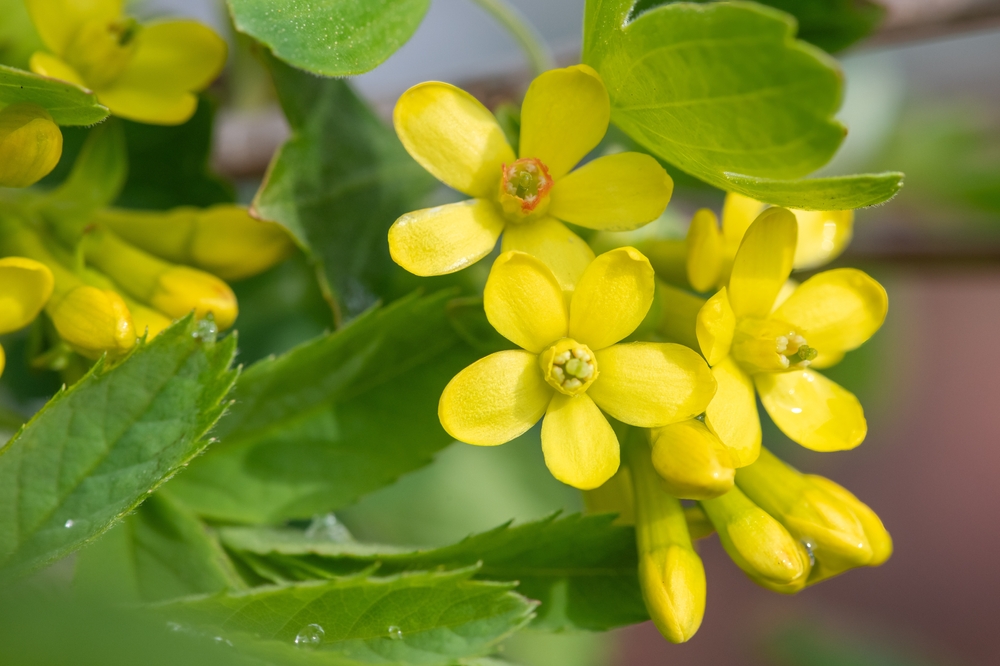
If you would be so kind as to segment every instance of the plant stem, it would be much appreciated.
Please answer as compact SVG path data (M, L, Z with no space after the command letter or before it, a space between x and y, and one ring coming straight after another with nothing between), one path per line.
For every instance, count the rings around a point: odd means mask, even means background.
M523 49L536 75L553 68L555 63L552 55L539 32L519 11L505 0L472 0L505 27Z

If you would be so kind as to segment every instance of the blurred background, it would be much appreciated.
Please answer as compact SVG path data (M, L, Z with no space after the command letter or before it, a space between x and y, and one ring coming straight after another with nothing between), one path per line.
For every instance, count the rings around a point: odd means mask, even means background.
M688 645L668 645L649 623L604 634L519 634L506 645L504 657L526 666L766 665L787 666L989 665L1000 663L1000 569L992 563L1000 548L1000 308L1000 2L894 0L881 33L838 56L848 81L841 117L851 133L824 175L892 169L908 174L903 192L888 205L857 213L854 242L836 264L862 267L887 287L891 304L887 324L873 340L827 374L859 395L869 418L869 438L851 453L815 454L789 443L773 426L765 426L765 443L800 469L827 475L854 492L878 512L895 539L895 555L881 568L856 570L788 598L757 588L728 560L714 536L699 543L708 574L708 606L703 628ZM418 545L443 544L498 524L583 508L579 493L552 480L543 465L536 431L506 446L484 449L455 444L428 467L367 498L337 517L359 539ZM436 0L413 39L378 69L353 82L385 117L400 92L423 79L442 79L470 89L490 105L517 98L530 79L525 58L503 29L470 0ZM288 132L262 73L235 40L225 95L215 129L213 163L222 174L234 179L244 201L251 197L273 151ZM578 56L584 0L511 0L541 33L560 63L573 63ZM255 359L254 327L271 326L274 309L254 317L252 301L264 307L273 302L275 282L241 285L241 361ZM232 35L223 8L213 0L153 0L136 4L136 13L193 15ZM678 179L678 187L661 227L683 229L693 210L705 204L720 209L722 193ZM305 317L287 331L287 347L322 330L322 320ZM297 266L281 268L293 290Z

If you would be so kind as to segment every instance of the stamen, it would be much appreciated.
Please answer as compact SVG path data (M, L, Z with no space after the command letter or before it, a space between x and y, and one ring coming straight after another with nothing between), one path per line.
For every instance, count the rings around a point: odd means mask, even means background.
M780 356L783 367L787 368L794 364L797 367L808 367L812 361L818 356L818 351L814 348L809 347L805 338L794 331L790 331L787 336L778 336L776 339L776 350Z
M543 201L547 201L547 196L553 182L544 164L534 158L523 158L503 167L500 189L500 202L505 212L520 219L533 213Z
M586 390L592 382L598 378L598 371L596 359L587 347L571 339L563 338L539 356L539 360L548 383L561 392L570 395L575 395Z

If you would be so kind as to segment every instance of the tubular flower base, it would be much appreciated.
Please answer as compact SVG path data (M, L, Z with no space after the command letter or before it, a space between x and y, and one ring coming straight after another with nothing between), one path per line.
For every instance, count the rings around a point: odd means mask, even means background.
M226 42L209 28L194 21L160 21L143 25L123 15L123 0L95 0L83 3L70 0L25 0L32 20L48 51L35 52L29 61L32 71L93 90L101 103L118 116L139 122L168 125L182 124L192 116L197 106L196 92L204 89L218 76L226 60Z
M769 208L749 227L735 258L729 284L706 302L697 316L696 333L701 350L711 366L720 389L706 411L705 423L728 447L738 468L754 462L760 449L761 433L755 398L755 389L772 419L789 438L806 447L820 452L852 449L863 441L867 428L862 408L853 394L814 371L837 363L846 352L859 347L881 327L887 312L887 297L884 288L863 272L853 269L837 269L818 274L793 289L785 289L796 249L797 224L793 215L783 208Z
M445 184L469 196L472 200L408 213L397 220L388 233L391 257L406 270L423 277L455 272L489 255L503 232L502 251L522 251L541 259L551 268L563 289L571 290L595 256L589 246L562 223L567 222L594 229L617 230L637 228L660 217L670 200L674 184L663 168L649 155L631 152L600 157L573 171L573 167L602 140L610 120L610 100L599 74L585 64L543 73L531 83L522 106L519 157L515 155L495 117L471 95L449 84L434 82L419 84L402 95L395 108L394 125L403 144L416 161Z
M568 303L555 274L537 258L523 252L506 252L496 260L486 284L484 301L487 317L497 331L522 349L495 353L462 370L446 387L439 402L439 418L446 431L460 441L477 445L499 445L518 437L544 417L541 436L546 465L558 480L581 489L597 488L617 472L620 457L617 436L600 410L627 424L651 429L689 419L705 410L715 391L715 383L704 361L693 351L678 344L638 342L617 345L640 325L653 300L654 274L646 258L634 248L620 248L597 257L582 275Z

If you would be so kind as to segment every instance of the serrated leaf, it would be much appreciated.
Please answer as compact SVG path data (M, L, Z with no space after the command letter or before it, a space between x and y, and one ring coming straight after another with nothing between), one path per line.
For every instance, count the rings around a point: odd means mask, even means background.
M92 125L106 119L110 113L107 108L98 103L96 96L90 91L68 83L11 67L0 65L0 105L6 105L22 102L29 102L44 107L52 116L54 121L60 125Z
M135 511L91 545L78 553L75 571L74 586L95 596L114 597L130 601L155 601L245 587L221 547L202 522L162 491L151 496Z
M282 105L292 127L292 138L278 151L254 200L252 210L255 216L284 224L320 267L342 312L348 317L361 313L383 295L392 275L401 271L388 256L387 230L399 215L419 207L418 202L437 185L435 180L410 158L395 135L354 93L346 81L317 78L266 57Z
M793 15L798 23L798 37L831 53L845 48L872 33L882 21L886 13L884 7L868 0L758 0L762 4L770 6ZM633 11L635 16L646 10L664 4L669 4L670 0L638 0ZM715 0L684 0L705 3Z
M76 549L106 531L162 483L207 446L202 438L224 411L222 402L237 374L229 368L235 350L235 336L216 342L193 337L198 325L189 317L173 325L149 343L141 343L127 359L110 369L101 361L76 385L59 393L0 450L0 565L5 577L42 566Z
M479 357L462 342L450 324L446 307L453 293L443 292L427 297L409 297L364 314L337 331L306 343L280 357L259 361L244 372L234 394L235 404L216 430L221 441L171 484L171 492L203 516L235 522L266 523L321 514L351 503L361 495L394 481L400 475L429 463L433 454L453 441L438 424L436 405L441 391L455 373Z
M613 515L586 516L574 515L559 519L552 517L511 527L510 523L470 537L454 545L426 551L351 542L337 543L307 538L303 532L290 529L226 528L219 534L225 547L238 554L250 557L250 565L265 564L293 579L317 578L321 572L341 576L378 562L381 574L483 563L475 576L497 581L519 581L519 593L542 602L534 626L552 630L569 629L602 630L648 620L638 584L634 528L612 525Z
M427 12L431 0L282 0L227 0L236 29L251 36L271 48L277 57L294 66L323 76L346 76L359 74L372 70L390 56L411 37Z
M403 664L450 664L457 658L480 655L503 638L528 623L535 604L512 592L510 584L468 580L475 572L475 567L448 572L420 572L382 578L355 577L328 581L259 588L248 592L232 593L183 600L162 608L171 616L199 627L208 627L234 637L249 635L260 641L272 641L292 646L300 632L316 624L323 630L316 643L310 652L337 656L356 663Z
M612 120L632 138L659 157L714 186L772 203L781 202L799 209L822 209L833 197L844 209L885 202L898 191L898 179L856 176L862 186L855 197L848 180L841 180L834 198L829 181L797 181L825 164L837 150L847 130L833 118L841 102L842 76L836 62L816 47L794 39L795 20L787 14L753 3L673 3L651 9L629 19L635 0L588 0L585 19L584 60L600 72L612 99Z

